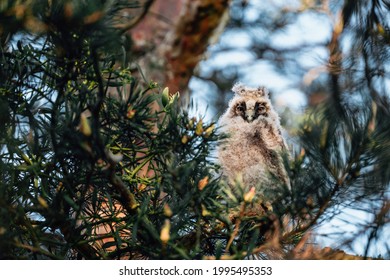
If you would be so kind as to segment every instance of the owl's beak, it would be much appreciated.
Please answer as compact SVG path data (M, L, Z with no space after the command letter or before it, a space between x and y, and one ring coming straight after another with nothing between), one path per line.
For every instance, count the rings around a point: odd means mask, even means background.
M252 122L254 119L255 115L255 111L252 109L248 109L247 111L246 109L245 115L246 119L248 122Z

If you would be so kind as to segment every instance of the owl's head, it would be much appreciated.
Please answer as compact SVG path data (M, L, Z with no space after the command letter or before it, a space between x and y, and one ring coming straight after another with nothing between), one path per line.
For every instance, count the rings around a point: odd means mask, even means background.
M268 91L264 87L254 88L245 87L245 86L241 84L237 84L231 89L235 92L235 96L233 98L229 107L231 117L240 117L245 121L250 123L257 119L261 117L268 117L271 110L271 106Z

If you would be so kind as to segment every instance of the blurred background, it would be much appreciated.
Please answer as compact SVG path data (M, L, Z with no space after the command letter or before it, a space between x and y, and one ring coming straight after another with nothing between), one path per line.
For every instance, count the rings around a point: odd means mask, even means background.
M263 85L270 90L275 105L279 111L289 110L300 113L309 101L309 92L307 88L318 77L320 69L326 65L327 53L327 45L331 31L331 24L330 20L323 11L305 8L300 1L255 1L234 1L230 13L230 20L218 43L209 48L209 57L200 63L199 68L190 81L190 88L193 98L204 105L211 104L212 114L219 115L226 108L227 102L232 96L230 88L233 83L240 81L252 87Z

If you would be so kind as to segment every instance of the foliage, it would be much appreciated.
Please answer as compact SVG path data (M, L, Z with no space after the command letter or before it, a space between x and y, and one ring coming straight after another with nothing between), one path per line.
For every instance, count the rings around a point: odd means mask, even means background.
M192 119L178 109L176 95L169 97L160 95L156 83L152 82L146 87L139 85L125 66L115 65L122 46L121 30L113 28L112 15L120 3L110 9L110 3L91 1L54 1L47 9L43 0L35 4L27 3L3 8L2 13L17 18L19 9L29 14L22 24L33 21L43 28L34 32L16 33L3 48L1 59L2 132L1 137L1 258L119 258L125 256L132 258L189 258L198 255L201 249L201 224L207 221L202 214L216 199L216 178L210 179L200 192L197 186L215 167L205 162L209 147L217 139L212 126ZM186 231L196 234L192 248L181 249L180 240ZM172 235L164 241L160 237L161 228L170 223Z
M350 104L337 102L320 108L307 115L300 130L301 149L285 162L291 181L291 189L281 186L272 203L265 197L259 197L251 186L229 185L220 180L218 166L212 157L214 147L224 136L219 134L215 123L205 123L202 117L193 117L178 105L179 94L170 92L152 81L140 81L132 75L124 49L129 42L122 25L118 23L124 9L137 8L136 1L21 1L17 3L3 1L0 7L1 22L0 141L0 259L232 259L255 258L321 258L308 243L311 231L321 222L330 218L332 206L367 201L372 202L377 210L373 225L367 226L372 241L387 223L389 205L386 196L390 176L388 170L388 105L369 98L371 106L355 105L352 110Z

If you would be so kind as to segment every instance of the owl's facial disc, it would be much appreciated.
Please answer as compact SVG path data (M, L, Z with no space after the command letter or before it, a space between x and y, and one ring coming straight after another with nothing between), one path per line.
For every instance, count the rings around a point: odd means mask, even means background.
M268 108L266 103L264 102L257 102L252 104L252 102L247 103L245 102L239 102L234 108L234 115L242 117L245 121L250 122L252 122L258 118L260 116L268 117Z

